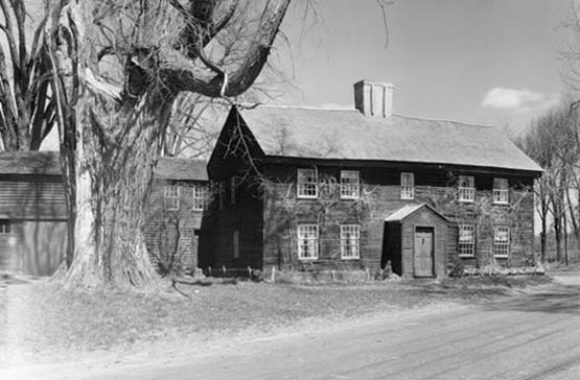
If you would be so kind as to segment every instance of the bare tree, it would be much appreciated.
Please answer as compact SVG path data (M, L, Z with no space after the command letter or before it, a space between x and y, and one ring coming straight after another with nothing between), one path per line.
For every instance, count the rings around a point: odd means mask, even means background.
M235 97L248 89L264 67L290 0L267 0L260 2L229 0L136 0L120 2L105 0L86 1L74 0L59 0L45 3L51 17L47 25L49 52L55 75L52 82L59 106L57 108L63 136L61 147L68 162L66 166L74 193L70 213L74 222L74 258L63 281L70 286L99 286L106 284L121 286L148 286L156 278L147 253L141 229L144 219L144 207L155 163L163 146L171 108L180 92L190 92L213 98ZM229 46L221 42L228 39L230 30L240 23L244 23L247 37Z
M575 142L576 130L574 116L570 111L569 103L563 102L562 104L552 109L534 121L531 128L519 142L520 147L545 170L544 175L536 183L537 210L542 221L541 244L541 257L544 261L546 254L546 241L548 226L548 219L551 215L556 245L556 257L559 262L562 258L562 243L564 243L564 258L568 261L567 240L567 223L569 219L575 231L580 227L580 220L571 200L569 188L575 184L579 184L576 167L578 160L579 145Z
M45 14L37 23L36 27L30 34L28 30L32 23L27 11L24 1L12 1L0 0L0 32L6 41L5 45L0 42L0 138L3 150L10 151L23 151L38 150L42 142L52 129L55 122L54 106L49 97L49 88L50 78L48 68L49 64L44 43L44 26L47 19Z

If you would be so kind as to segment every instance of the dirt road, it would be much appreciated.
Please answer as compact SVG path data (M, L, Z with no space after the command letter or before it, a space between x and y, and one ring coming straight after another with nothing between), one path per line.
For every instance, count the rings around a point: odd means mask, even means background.
M392 315L374 315L351 321L313 328L304 326L304 333L298 329L259 339L251 338L193 347L187 345L166 350L152 348L133 357L98 359L68 364L40 365L0 372L1 379L240 379L509 379L580 379L580 277L570 275L563 277L559 285L548 285L533 293L520 295L481 306L465 306L455 305L433 306Z

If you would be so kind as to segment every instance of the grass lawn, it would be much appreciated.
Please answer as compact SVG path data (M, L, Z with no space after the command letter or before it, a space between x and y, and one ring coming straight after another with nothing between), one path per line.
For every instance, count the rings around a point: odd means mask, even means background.
M266 332L310 318L345 318L373 312L385 312L419 307L435 303L479 303L494 297L512 294L512 289L551 282L548 276L532 277L499 277L452 279L441 281L393 281L351 284L304 285L255 283L244 281L228 284L216 279L211 286L176 285L182 293L177 292L169 286L155 293L122 292L113 290L90 292L65 291L46 281L27 284L14 284L0 287L0 363L3 353L18 351L23 355L57 355L63 352L83 352L129 346L136 343L187 338L206 339L251 328Z

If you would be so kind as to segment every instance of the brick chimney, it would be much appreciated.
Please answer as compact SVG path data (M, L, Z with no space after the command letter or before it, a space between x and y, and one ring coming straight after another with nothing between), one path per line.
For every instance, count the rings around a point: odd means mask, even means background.
M389 118L392 114L394 84L383 82L373 82L366 80L362 80L354 84L354 92L355 108L365 115L370 117Z

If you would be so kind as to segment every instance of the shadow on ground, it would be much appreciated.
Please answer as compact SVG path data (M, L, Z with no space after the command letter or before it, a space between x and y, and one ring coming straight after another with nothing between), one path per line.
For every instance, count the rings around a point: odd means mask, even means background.
M547 287L534 293L519 297L509 298L501 301L490 303L483 307L487 310L507 310L529 312L556 313L578 314L580 311L580 285L564 285L558 284Z

